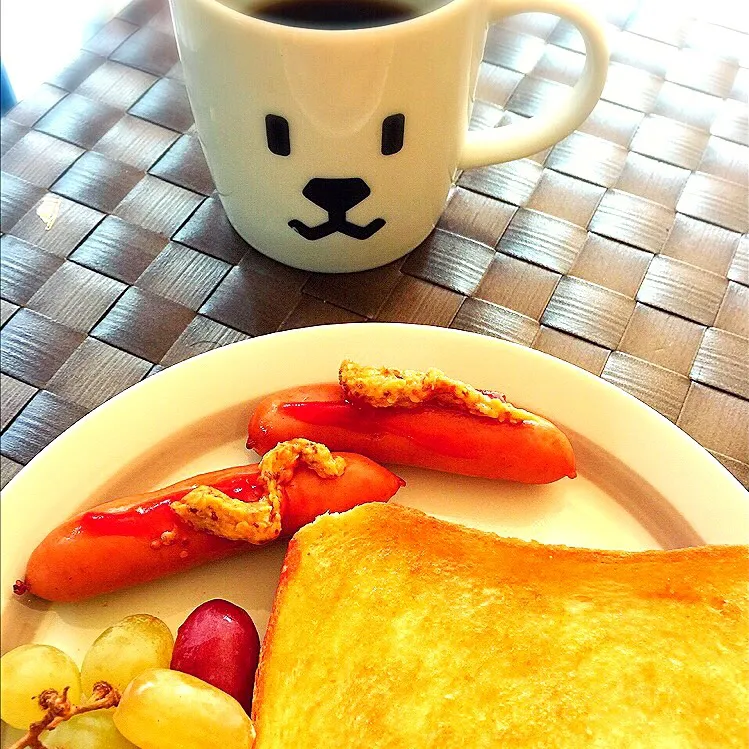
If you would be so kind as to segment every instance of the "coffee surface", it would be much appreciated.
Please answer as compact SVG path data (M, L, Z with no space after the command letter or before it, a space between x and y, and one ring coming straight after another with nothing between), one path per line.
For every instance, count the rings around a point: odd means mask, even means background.
M404 2L396 2L392 0L275 0L247 10L246 14L271 22L291 26L333 30L366 28L391 24L417 17L418 13L414 7Z

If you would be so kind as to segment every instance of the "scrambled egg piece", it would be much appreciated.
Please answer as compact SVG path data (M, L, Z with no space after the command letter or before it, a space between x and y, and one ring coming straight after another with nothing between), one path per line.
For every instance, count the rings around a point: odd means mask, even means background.
M254 502L246 502L233 498L210 486L198 486L180 500L172 502L170 506L180 518L196 529L234 541L244 541L253 544L262 544L273 540L279 536L281 531L281 520L278 506L265 496Z
M261 459L259 477L265 488L265 495L256 501L247 502L231 497L211 486L198 486L180 500L172 502L170 506L180 518L196 529L231 540L260 544L275 540L281 534L281 514L280 510L283 484L290 480L299 460L323 478L331 478L343 475L346 465L345 461L341 456L334 458L326 446L304 439L294 439L278 444Z
M462 408L472 413L496 419L501 422L519 423L525 421L535 421L538 417L528 411L516 407L502 399L488 395L463 382L451 378L433 367L425 372L364 366L345 359L339 368L339 381L347 399L360 401L377 408L396 406L403 407L414 407L428 401L432 401Z
M261 459L260 466L260 478L264 483L269 496L280 491L280 486L289 479L297 462L301 460L305 465L313 470L322 478L334 478L342 475L346 465L344 458L340 457L334 458L326 446L303 438L296 438L280 443Z

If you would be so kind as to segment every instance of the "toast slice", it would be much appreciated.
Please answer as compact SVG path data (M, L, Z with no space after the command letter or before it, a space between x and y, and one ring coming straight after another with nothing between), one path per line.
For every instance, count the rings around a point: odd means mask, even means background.
M297 533L289 546L262 651L253 704L258 749L386 748L391 749L530 747L669 747L747 747L749 704L747 585L749 559L746 546L718 546L634 553L586 550L509 540L435 519L418 511L394 505L366 504L339 515L323 516Z

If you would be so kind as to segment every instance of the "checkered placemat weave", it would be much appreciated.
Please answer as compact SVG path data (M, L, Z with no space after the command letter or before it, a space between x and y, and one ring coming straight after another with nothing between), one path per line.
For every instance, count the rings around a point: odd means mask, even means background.
M77 59L2 120L2 478L3 484L49 442L91 409L153 372L210 349L277 330L328 323L380 320L448 326L520 342L573 362L634 394L686 430L749 487L749 253L747 200L749 61L749 28L735 3L709 3L701 10L653 0L601 0L593 3L606 18L613 53L603 100L579 131L536 157L463 173L436 231L409 256L386 267L359 274L328 277L286 268L252 250L232 230L218 201L194 129L166 4L161 0L137 0L90 38ZM487 128L536 114L577 78L583 63L581 40L572 26L548 15L526 14L491 28L480 76L472 127Z

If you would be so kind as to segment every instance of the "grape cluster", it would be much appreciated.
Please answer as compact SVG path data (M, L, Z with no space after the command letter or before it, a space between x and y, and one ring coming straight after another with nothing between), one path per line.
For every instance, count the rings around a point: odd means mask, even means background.
M254 739L254 729L245 709L233 696L214 685L210 667L198 663L202 678L170 668L173 662L195 662L185 657L195 650L195 637L203 644L216 633L215 620L220 614L225 620L227 607L232 607L248 621L257 642L257 632L247 613L223 600L204 604L184 624L176 647L171 631L159 618L144 614L129 616L106 630L97 638L85 656L80 671L74 661L59 649L47 644L26 644L8 652L0 660L0 717L8 724L23 731L46 716L37 699L42 692L52 689L65 695L71 704L84 703L92 696L96 682L106 682L122 694L117 707L77 714L38 737L47 749L161 749L166 746L178 749L250 749ZM242 652L234 652L236 665L246 674L247 645ZM250 695L257 657L256 651L248 654L253 662L248 678ZM224 650L239 642L236 634L227 638ZM225 675L226 658L219 670Z

